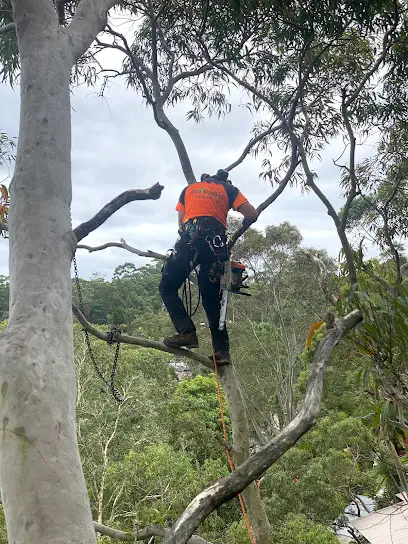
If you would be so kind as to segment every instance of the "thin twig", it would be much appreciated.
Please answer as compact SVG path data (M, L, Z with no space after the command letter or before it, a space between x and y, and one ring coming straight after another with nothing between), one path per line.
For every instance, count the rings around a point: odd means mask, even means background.
M155 252L150 250L144 251L136 248L127 244L125 240L121 237L121 242L110 242L94 247L86 245L81 244L77 245L77 249L85 249L91 253L96 251L100 251L106 249L110 247L115 247L119 248L124 249L139 256L161 260L166 260L166 255Z

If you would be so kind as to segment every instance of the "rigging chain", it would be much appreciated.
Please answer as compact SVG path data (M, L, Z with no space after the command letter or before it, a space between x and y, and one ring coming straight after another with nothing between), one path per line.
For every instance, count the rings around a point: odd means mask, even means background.
M124 399L123 397L114 385L117 369L120 350L120 344L118 340L118 337L120 333L120 329L114 328L108 332L108 344L112 345L112 344L116 343L116 349L109 381L104 377L96 361L94 353L91 344L88 330L83 328L86 343L91 360L97 375L101 380L109 389L113 397L118 403L122 403ZM82 293L78 272L77 264L75 255L73 259L76 286L78 294L79 306L80 310L84 315L84 309Z

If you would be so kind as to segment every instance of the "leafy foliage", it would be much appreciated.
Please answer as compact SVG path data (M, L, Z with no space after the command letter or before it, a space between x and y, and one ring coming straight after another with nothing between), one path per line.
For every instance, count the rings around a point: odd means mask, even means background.
M105 323L114 324L129 324L143 314L150 313L154 315L161 310L162 306L157 286L160 280L161 264L147 265L137 269L133 263L126 263L115 269L112 281L106 281L103 277L96 275L89 281L81 280L80 284L84 302L85 316L94 323L101 324ZM74 289L74 301L77 301L77 294Z
M16 35L13 30L2 35L0 41L0 76L2 83L8 80L11 85L15 84L20 64ZM13 23L11 2L8 0L0 0L0 27Z

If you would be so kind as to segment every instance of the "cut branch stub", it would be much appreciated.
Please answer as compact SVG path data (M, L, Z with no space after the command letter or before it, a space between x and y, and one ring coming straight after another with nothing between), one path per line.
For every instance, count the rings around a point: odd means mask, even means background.
M75 228L74 233L78 242L80 241L100 226L119 209L129 203L138 200L155 200L160 198L162 191L164 187L158 183L147 189L133 190L126 191L121 194L103 207L94 217Z

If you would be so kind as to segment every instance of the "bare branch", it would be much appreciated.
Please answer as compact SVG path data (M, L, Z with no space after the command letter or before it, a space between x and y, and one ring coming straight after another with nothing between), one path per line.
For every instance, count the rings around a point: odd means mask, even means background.
M74 63L85 53L100 32L105 28L107 21L107 17L108 11L120 2L120 0L81 0L76 10L73 20L64 30L68 37L71 45L72 59Z
M155 536L164 538L170 534L170 529L164 528L157 525L151 525L145 528L138 530L133 533L126 532L111 528L96 522L94 522L95 531L112 539L133 542L147 540ZM188 544L212 544L198 536L194 535L189 539Z
M196 529L217 507L235 496L244 489L253 481L258 478L290 448L314 425L320 409L325 371L333 350L347 332L356 326L362 319L362 315L357 309L343 318L337 319L330 327L328 322L326 331L316 351L311 368L311 374L304 401L301 409L297 416L277 435L270 442L237 468L228 477L222 478L195 497L175 524L169 536L165 539L164 544L185 544Z
M91 253L96 251L100 251L106 249L110 247L116 247L124 249L139 256L143 257L152 258L160 260L166 260L166 255L154 252L150 250L144 251L133 247L127 244L125 240L121 237L121 242L109 242L99 246L93 247L85 245L78 245L76 249L83 249L87 250Z
M15 31L16 30L15 23L10 23L5 25L1 27L0 28L0 35L3 34L7 33L11 31Z
M167 346L161 342L147 339L141 337L131 336L120 334L118 337L118 342L149 348L157 349L157 350L188 358L202 364L208 368L212 369L213 367L212 361L207 357L189 350L181 348L172 348ZM107 334L100 331L91 325L86 319L78 308L73 303L72 308L74 314L85 330L86 330L95 337L107 342L109 338Z
M165 188L157 182L156 184L147 189L125 191L102 208L94 217L75 228L74 231L78 242L87 236L91 232L95 230L100 226L119 209L129 203L138 200L155 200L160 198L162 190Z
M243 162L244 160L253 148L256 145L269 135L271 135L281 129L282 129L282 124L276 126L272 126L276 123L277 119L275 119L270 128L262 132L253 138L248 142L239 158L226 168L224 169L228 171L233 169Z
M264 202L260 204L257 208L258 215L263 211L278 198L285 188L289 182L299 163L298 158L297 149L297 145L294 141L292 144L292 151L291 162L288 170L285 175L280 182L277 188ZM229 249L232 249L236 242L242 234L248 230L249 226L241 226L233 235L230 240L228 244Z

